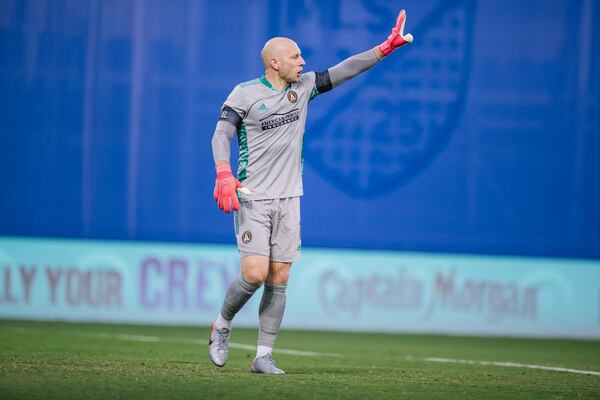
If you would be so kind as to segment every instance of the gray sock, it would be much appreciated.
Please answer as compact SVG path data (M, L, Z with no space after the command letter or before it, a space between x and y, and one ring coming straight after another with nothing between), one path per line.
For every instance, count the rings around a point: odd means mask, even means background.
M259 315L260 327L258 341L258 345L263 346L273 347L279 329L282 321L286 302L286 284L278 285L265 283L264 290L259 310Z
M221 309L221 315L228 320L232 320L236 314L244 305L261 285L260 284L256 285L248 282L241 276L236 279L230 284Z

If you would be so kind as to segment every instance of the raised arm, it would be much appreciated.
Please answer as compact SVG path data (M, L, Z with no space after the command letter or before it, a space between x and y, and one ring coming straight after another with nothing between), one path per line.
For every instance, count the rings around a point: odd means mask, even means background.
M396 49L404 45L413 41L413 34L404 34L404 27L406 20L406 15L405 10L401 10L399 14L395 25L387 39L383 43L372 49L350 57L335 66L330 68L326 72L317 73L316 84L319 93L322 93L338 86L346 81L371 68L386 56Z

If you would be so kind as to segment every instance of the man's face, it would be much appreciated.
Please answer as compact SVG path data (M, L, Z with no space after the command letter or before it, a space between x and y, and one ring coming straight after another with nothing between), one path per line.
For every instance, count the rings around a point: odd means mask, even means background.
M301 55L300 49L298 47L295 43L290 41L282 50L280 57L277 59L279 66L278 72L280 77L289 83L299 82L300 78L305 62Z

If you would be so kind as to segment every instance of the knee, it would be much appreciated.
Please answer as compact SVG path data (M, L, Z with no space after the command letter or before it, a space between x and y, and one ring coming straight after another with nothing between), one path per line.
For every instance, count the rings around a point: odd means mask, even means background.
M269 268L269 263L267 257L259 256L249 256L243 258L241 262L241 269L243 278L249 283L256 285L261 285L265 280L267 276Z
M243 277L247 282L252 284L255 285L261 285L265 282L266 278L266 274L263 271L250 269L243 272Z

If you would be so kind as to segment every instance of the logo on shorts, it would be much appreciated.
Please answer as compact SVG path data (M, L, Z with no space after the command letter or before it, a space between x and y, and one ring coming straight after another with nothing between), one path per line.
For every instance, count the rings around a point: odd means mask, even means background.
M288 100L292 103L296 103L298 99L298 96L296 92L292 90L290 90L287 95Z
M252 241L252 236L251 232L247 231L246 231L242 234L241 239L244 244L246 244Z

